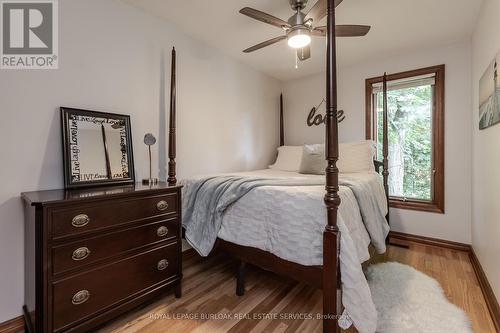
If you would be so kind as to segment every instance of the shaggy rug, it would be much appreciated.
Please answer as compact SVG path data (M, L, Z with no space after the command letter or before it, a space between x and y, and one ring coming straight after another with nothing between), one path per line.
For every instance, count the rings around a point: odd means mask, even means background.
M415 333L423 332L430 333L457 333L472 332L470 321L465 312L448 301L442 288L436 280L420 272L409 266L393 262L370 265L365 272L369 283L374 303L378 312L378 319L377 332L390 333L404 333L408 332Z

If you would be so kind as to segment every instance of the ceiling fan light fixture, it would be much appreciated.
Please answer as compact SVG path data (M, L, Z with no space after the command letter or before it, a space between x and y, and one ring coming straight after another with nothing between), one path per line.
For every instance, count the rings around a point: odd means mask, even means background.
M287 41L289 46L296 49L305 47L311 43L311 39L310 32L308 29L298 28L299 29L294 29L288 33L287 37L288 39Z

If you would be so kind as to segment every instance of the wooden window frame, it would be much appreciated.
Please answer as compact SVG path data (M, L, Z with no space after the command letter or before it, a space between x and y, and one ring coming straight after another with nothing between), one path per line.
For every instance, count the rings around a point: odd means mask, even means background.
M389 207L429 212L440 213L444 214L445 210L445 193L444 170L444 132L445 90L445 64L441 65L424 68L387 75L387 81L397 80L406 78L435 73L435 85L433 90L432 139L432 168L434 171L434 176L432 181L433 191L433 197L431 201L414 199L389 197ZM365 90L366 111L365 116L365 135L366 139L370 139L374 138L375 132L375 126L371 126L375 123L376 115L372 112L373 102L373 84L380 83L383 81L383 76L366 79Z

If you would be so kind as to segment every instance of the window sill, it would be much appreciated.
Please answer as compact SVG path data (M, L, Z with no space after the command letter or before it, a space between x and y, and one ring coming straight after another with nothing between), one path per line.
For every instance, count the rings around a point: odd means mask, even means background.
M414 200L406 200L406 201L399 199L390 198L389 202L389 206L392 208L420 211L427 212L435 213L444 214L444 205L433 202L429 202Z

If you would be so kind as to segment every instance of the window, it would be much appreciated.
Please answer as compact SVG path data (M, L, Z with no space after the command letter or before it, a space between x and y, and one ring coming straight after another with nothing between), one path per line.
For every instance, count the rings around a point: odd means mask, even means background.
M444 65L394 74L387 76L389 163L389 198L391 207L444 213ZM366 138L375 140L377 144L377 159L382 161L383 119L383 98L382 77L366 79Z

